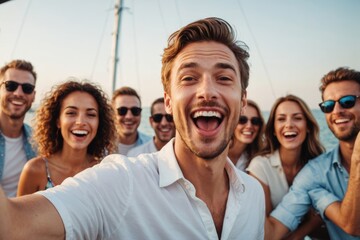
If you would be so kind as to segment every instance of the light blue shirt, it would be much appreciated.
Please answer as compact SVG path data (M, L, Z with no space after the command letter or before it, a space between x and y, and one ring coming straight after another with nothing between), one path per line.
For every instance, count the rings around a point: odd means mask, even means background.
M311 206L315 208L320 214L326 224L329 235L331 239L336 239L349 240L360 239L360 237L355 237L346 233L331 221L324 215L325 209L332 203L336 201L342 201L347 189L349 178L349 174L348 173L341 163L339 152L339 146L329 152L322 154L316 158L309 161L297 175L292 186L289 191L284 197L281 202L270 215L281 222L292 231L296 229L301 221L302 217L306 214Z
M23 131L23 145L27 161L35 157L36 156L36 152L32 149L32 147L30 143L31 133L31 127L26 124L24 124L22 129ZM2 178L5 161L5 139L3 136L1 132L0 133L0 181Z

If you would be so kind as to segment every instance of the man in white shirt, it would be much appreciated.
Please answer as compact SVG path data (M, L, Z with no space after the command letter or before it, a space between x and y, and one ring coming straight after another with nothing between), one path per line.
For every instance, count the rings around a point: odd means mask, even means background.
M31 63L23 60L13 60L0 69L0 184L8 197L15 197L16 195L19 177L25 163L30 159L36 156L29 141L31 135L31 130L29 126L24 123L25 114L31 107L35 97L35 90L36 74Z
M150 153L158 151L170 141L175 135L175 128L172 115L166 113L164 103L164 98L158 98L152 103L150 111L151 115L149 118L149 122L155 133L155 135L152 140L146 143L132 149L128 152L127 156L134 157L140 154L145 153Z
M0 195L0 239L20 239L30 236L35 239L212 239L264 239L265 205L264 196L261 186L255 179L237 169L228 157L228 145L240 115L241 107L246 105L246 89L249 77L248 54L243 43L236 40L231 27L226 21L218 18L208 18L191 23L172 34L163 55L162 77L166 112L172 114L176 128L175 138L162 148L159 152L141 155L136 158L130 158L120 155L112 155L104 159L100 164L64 181L62 185L39 193L15 199L7 199Z

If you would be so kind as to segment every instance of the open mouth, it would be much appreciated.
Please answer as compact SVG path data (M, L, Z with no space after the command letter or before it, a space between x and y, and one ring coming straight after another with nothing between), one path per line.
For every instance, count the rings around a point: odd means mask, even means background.
M253 135L253 132L251 131L244 131L240 133L244 134L242 135L249 136Z
M199 129L207 131L211 131L216 129L221 123L223 119L222 115L219 112L215 111L198 111L193 114L192 119L194 123Z
M87 136L89 132L85 130L74 130L70 131L73 132L71 133L78 137L82 137Z
M341 119L337 119L333 122L335 122L335 124L339 124L348 122L351 121L347 118L343 118Z
M292 132L294 131L290 132L286 132L282 135L286 138L289 139L294 138L298 135L297 132Z
M11 102L13 105L22 106L24 103L25 102L14 100L11 101Z

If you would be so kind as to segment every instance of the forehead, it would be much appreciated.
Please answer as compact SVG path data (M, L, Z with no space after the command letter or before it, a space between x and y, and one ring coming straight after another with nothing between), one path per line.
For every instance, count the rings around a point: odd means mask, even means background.
M297 102L291 101L286 101L279 104L276 110L276 115L281 114L288 114L303 113L302 109L301 108Z
M250 105L247 105L245 111L243 115L248 116L257 116L259 115L256 108Z
M153 107L153 111L154 115L156 113L165 113L165 108L164 103L156 103Z
M70 106L80 108L89 108L98 109L98 105L94 97L90 94L86 92L76 91L74 91L66 96L63 101L61 105L62 108L65 108Z
M116 97L114 101L114 104L116 108L124 106L125 107L140 107L140 101L136 96L128 95L120 95Z
M330 83L325 89L323 93L323 96L324 100L329 100L327 99L336 100L343 96L348 95L360 95L360 84L359 84L355 81L349 80L345 80L347 81L342 81Z
M8 68L10 69L7 69L4 75L3 81L13 80L20 83L29 83L34 84L35 82L34 76L28 71L21 70L13 68Z
M234 54L226 45L219 43L211 41L204 41L202 42L191 43L179 52L175 59L173 69L175 73L185 64L189 63L196 63L201 67L208 68L213 67L220 63L227 64L233 67L237 74L239 74L239 67L238 62Z

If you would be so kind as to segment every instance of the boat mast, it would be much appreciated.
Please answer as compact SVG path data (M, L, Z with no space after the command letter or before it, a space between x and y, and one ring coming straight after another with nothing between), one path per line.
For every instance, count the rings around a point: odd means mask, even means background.
M114 15L114 23L113 36L113 40L111 52L111 58L110 75L110 79L112 83L112 92L114 92L116 87L117 68L117 64L119 60L118 57L118 45L119 39L120 25L122 6L122 1L120 0L115 0Z

